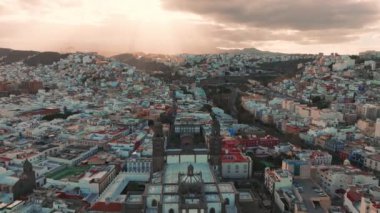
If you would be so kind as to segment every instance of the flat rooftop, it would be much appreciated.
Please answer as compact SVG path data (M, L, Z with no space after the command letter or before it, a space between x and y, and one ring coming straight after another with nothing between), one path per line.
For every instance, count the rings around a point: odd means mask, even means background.
M187 169L190 164L191 163L179 163L177 164L167 164L166 170L164 171L164 175L163 182L167 184L174 183L178 183L178 174L181 173L187 173ZM196 173L201 172L202 174L202 178L205 183L212 183L216 182L215 178L208 163L193 163L194 171Z
M163 200L164 203L179 203L180 199L179 195L164 195Z
M291 177L291 175L289 171L280 169L278 169L274 171L276 172L275 173L282 178L286 178Z
M328 195L324 192L322 188L310 180L304 179L298 179L294 182L296 183L295 185L302 188L300 195L301 195L303 199L303 203L307 209L307 212L314 213L322 213L326 211L320 206L316 208L314 204L313 205L313 200L324 199L330 199Z
M126 199L126 203L131 204L139 204L143 203L143 199L142 195L130 195L132 194L128 195Z
M250 192L243 191L239 191L239 200L241 201L248 202L252 202L254 201L253 196Z
M205 197L207 202L220 202L220 198L221 199L219 195L220 194L206 194Z
M240 152L233 152L225 151L230 149L226 149L222 155L222 162L225 163L233 163L244 162L248 162L249 160L247 156L243 155L243 153L239 151Z
M198 112L200 113L192 112L194 113L180 112L182 113L178 113L176 117L175 122L176 125L181 124L192 124L196 125L203 124L209 124L212 120L210 114L206 113Z
M38 145L34 147L40 152L42 152L49 149L59 147L58 145L49 144L46 144L42 145Z
M49 155L52 157L58 158L71 160L76 158L77 157L81 154L88 151L91 147L89 146L73 145L69 145L71 146L68 146L59 152L55 154Z
M161 194L162 190L162 185L149 185L147 189L147 193L150 194Z
M232 183L220 183L219 185L218 183L219 191L222 193L234 193L235 191L235 189Z
M126 197L126 198L123 199L124 195L122 195L122 193L125 188L129 183L131 181L137 181L146 182L148 181L150 177L149 173L140 173L142 174L124 172L120 172L114 179L106 189L99 197L98 200L99 201L105 202L107 197L111 202L113 201L124 200L127 202L133 203L140 202L136 199L139 199L140 194L137 195L128 193Z

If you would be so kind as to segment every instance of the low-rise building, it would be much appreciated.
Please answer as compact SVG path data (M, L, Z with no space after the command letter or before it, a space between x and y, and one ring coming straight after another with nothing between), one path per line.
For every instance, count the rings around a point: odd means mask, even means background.
M246 179L251 178L252 174L252 161L250 157L249 156L245 156L241 151L235 148L231 148L227 149L224 149L224 151L222 154L222 160L221 158L222 164L222 177L228 179Z
M367 184L378 185L379 181L373 174L361 171L361 170L351 166L318 166L317 169L317 180L324 190L328 193L332 195L339 194L342 190L346 190L350 185L361 184Z
M48 156L47 159L52 161L61 163L73 166L78 164L82 161L86 159L94 154L98 151L98 147L96 146L91 147L87 146L79 145L69 145L62 150L58 153L54 153Z
M329 196L317 185L312 181L307 179L298 180L293 186L277 189L274 194L274 199L275 203L281 212L309 213L323 213L327 212L331 206L331 200Z
M202 131L201 130L202 125L209 124L211 124L211 120L212 120L209 114L207 113L183 113L185 112L177 114L174 124L174 127L175 133L180 134L198 134Z
M310 162L301 160L283 160L282 163L282 170L285 170L290 172L294 178L306 179L310 178L310 171L311 167Z
M47 186L64 186L72 189L79 188L83 191L88 193L99 194L103 192L110 182L111 183L117 174L118 170L115 165L92 166L86 165L80 166L66 167L54 172L47 174Z
M306 150L296 154L297 156L300 160L309 161L311 165L331 165L332 159L332 155L327 152L322 151L318 150Z
M364 165L365 167L370 169L374 171L380 171L380 154L371 154L373 155L369 155L365 157L364 161Z
M126 159L124 167L124 171L134 173L151 173L152 169L152 159L150 158L143 158L145 157L139 158L135 157L131 157L131 158Z
M276 190L282 188L289 188L292 186L293 182L293 177L291 173L289 171L280 169L275 170L268 168L265 169L264 179L264 183L266 188L272 193Z
M371 212L376 212L376 213L380 212L380 190L379 186L375 185L366 185L364 186L351 186L344 195L344 206L349 212L356 213Z
M0 167L0 194L1 192L0 200L0 204L1 202L5 203L9 203L13 201L14 199L12 190L14 185L18 182L19 178L14 176L12 172Z
M380 119L379 117L376 121L375 130L375 136L376 138L380 138Z

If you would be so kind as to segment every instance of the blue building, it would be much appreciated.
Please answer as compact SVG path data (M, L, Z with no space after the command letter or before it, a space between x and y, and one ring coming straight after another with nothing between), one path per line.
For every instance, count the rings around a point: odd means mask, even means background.
M350 154L348 158L350 162L359 167L363 167L364 163L365 163L365 159L367 154L362 150L360 149L356 150L353 150Z
M330 151L337 152L343 150L345 145L344 142L336 140L337 139L329 139L331 140L327 140L324 147L328 150Z

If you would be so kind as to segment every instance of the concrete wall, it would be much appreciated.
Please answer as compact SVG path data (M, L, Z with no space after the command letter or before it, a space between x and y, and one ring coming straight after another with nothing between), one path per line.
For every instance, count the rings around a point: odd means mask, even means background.
M222 163L222 174L223 178L240 179L245 179L250 177L251 175L251 164L248 162L231 162L227 163Z

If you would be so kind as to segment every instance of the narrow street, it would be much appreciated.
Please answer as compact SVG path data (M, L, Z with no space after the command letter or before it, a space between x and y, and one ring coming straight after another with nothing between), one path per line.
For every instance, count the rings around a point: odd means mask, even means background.
M316 146L312 146L305 143L296 135L285 134L276 129L274 126L266 125L254 119L254 116L244 109L241 105L240 96L242 92L237 88L233 89L230 89L230 93L220 94L207 96L212 97L211 99L216 106L223 109L227 113L228 113L232 116L238 120L238 123L246 124L254 126L263 130L268 134L278 138L282 142L289 142L296 146L300 147L304 149L319 149L324 150L320 147ZM333 158L333 164L339 164L343 162L341 160L338 155L339 154L326 150L331 154Z

